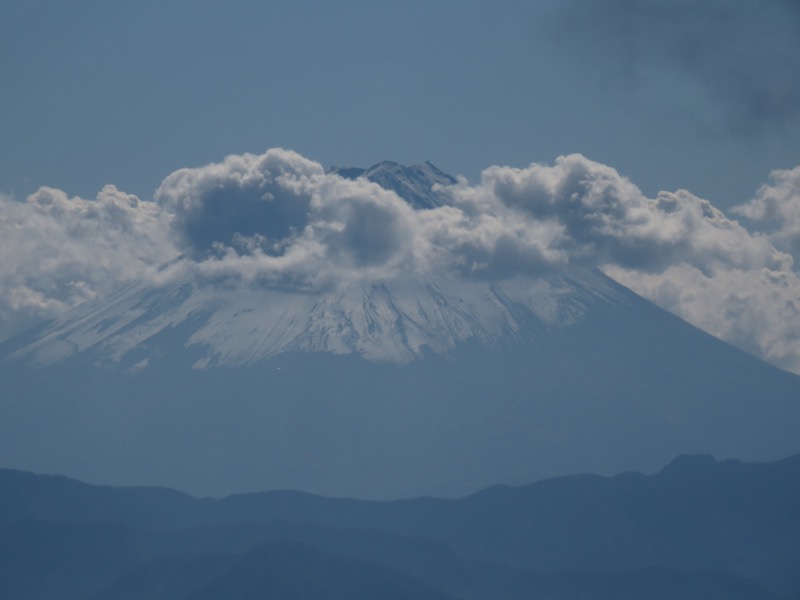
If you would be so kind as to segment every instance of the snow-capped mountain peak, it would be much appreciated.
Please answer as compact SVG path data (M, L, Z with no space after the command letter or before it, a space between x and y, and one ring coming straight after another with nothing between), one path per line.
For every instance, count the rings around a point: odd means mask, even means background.
M456 183L456 179L439 169L429 162L407 166L390 161L383 161L365 169L350 167L331 167L329 171L350 179L362 177L376 183L382 187L392 190L414 207L420 209L434 208L445 204L445 197L434 189L435 185L451 185Z

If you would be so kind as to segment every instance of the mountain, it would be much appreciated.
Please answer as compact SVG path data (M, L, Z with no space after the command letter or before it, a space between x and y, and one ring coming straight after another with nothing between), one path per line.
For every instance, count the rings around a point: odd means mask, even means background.
M314 600L320 598L337 598L359 600L378 598L389 600L448 600L453 598L423 583L373 562L359 561L328 555L306 546L282 543L268 543L251 551L215 580L188 595L186 600L214 600L223 597L233 600L242 600L278 597Z
M234 284L220 277L187 277L128 286L77 307L73 312L0 345L0 374L7 390L0 404L0 464L20 469L67 474L92 482L120 485L163 485L210 497L265 489L292 489L328 495L386 499L428 495L456 497L496 483L520 484L547 476L591 472L605 474L628 470L652 472L676 454L689 452L767 461L800 451L800 380L701 332L592 269L574 268L538 276L497 279L437 276L352 282L314 292L258 283ZM344 175L371 178L393 188L419 211L444 201L433 186L450 180L430 164L407 167L383 162L367 170L340 170Z
M384 161L366 169L352 168L331 167L328 172L336 173L351 180L361 177L378 184L383 188L392 190L414 207L420 209L434 208L447 203L446 199L434 189L434 185L451 185L457 183L456 179L440 170L429 162L410 166L406 166L390 161Z
M697 455L680 457L652 476L629 472L610 477L578 476L550 479L519 487L495 486L458 500L420 499L382 502L326 498L291 492L270 492L201 500L170 490L92 486L61 477L0 470L0 591L4 598L137 598L252 597L281 589L287 598L321 597L360 598L365 589L380 597L445 597L495 600L550 599L660 598L793 599L800 590L796 566L800 550L800 455L769 463L745 463Z

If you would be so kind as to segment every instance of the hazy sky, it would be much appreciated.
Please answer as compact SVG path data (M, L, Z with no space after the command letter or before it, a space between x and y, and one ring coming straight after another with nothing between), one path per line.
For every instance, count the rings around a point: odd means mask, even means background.
M772 170L800 165L800 10L794 0L538 0L412 0L401 2L293 0L253 1L169 0L126 2L111 0L4 0L0 6L0 137L0 191L23 197L43 184L90 198L106 183L148 198L166 175L180 167L204 165L232 153L261 152L270 147L286 147L324 164L368 166L384 159L410 163L428 160L446 171L476 180L483 168L496 164L522 167L576 151L619 170L649 194L683 187L724 207L747 201Z
M250 267L295 278L321 272L387 276L410 255L436 255L445 269L468 267L496 278L505 273L537 273L574 264L597 266L632 289L700 327L785 368L800 371L800 4L795 0L493 0L375 2L158 0L3 0L0 11L0 339L126 282L138 281L186 249L187 230L198 226L240 275ZM323 174L325 166L367 166L386 159L406 163L430 162L470 181L448 191L452 205L418 214L378 189ZM368 235L390 245L378 253L347 245ZM290 218L288 229L277 235L270 219ZM353 232L353 236L322 235L325 231Z

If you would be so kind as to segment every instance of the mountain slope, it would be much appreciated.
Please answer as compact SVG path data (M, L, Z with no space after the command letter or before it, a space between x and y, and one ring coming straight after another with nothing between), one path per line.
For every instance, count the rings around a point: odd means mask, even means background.
M192 367L202 369L216 366L243 367L277 355L293 352L355 354L368 360L402 363L422 357L426 352L445 353L468 340L496 346L518 341L547 342L547 331L574 324L595 307L603 305L642 306L641 300L597 271L577 269L568 275L543 277L537 280L516 279L499 282L464 281L455 279L389 281L345 286L317 294L295 292L267 287L229 288L202 281L188 281L159 286L140 284L128 287L97 302L85 303L66 317L14 341L19 347L12 356L35 367L53 364L77 354L86 354L96 361L116 362L134 369L145 368L149 355L160 351L147 344L175 345L204 354Z
M602 295L576 286L555 301L553 314L567 316L550 324L519 299L479 287L478 310L434 313L445 327L414 332L414 323L388 286L381 291L382 304L357 303L347 323L357 323L362 329L348 328L336 319L324 326L307 312L304 324L296 314L299 302L287 301L286 318L298 328L281 328L273 339L261 332L276 326L268 317L276 305L216 295L207 306L195 294L134 295L132 308L93 309L55 326L1 366L12 394L3 401L5 417L0 424L0 461L16 468L65 473L95 482L166 485L211 496L271 487L368 498L464 494L497 482L517 484L550 475L632 469L650 471L680 452L702 452L753 459L773 459L800 450L796 433L800 418L800 378L776 369L702 333L605 279ZM442 307L431 294L430 306Z

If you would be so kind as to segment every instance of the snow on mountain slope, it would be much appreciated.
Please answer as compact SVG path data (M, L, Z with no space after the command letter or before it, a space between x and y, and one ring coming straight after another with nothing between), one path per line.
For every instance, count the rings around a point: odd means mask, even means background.
M158 287L141 284L129 286L100 301L87 303L69 316L39 331L36 339L14 352L16 358L27 358L37 365L51 364L79 352L91 351L117 362L157 334L192 319L194 328L182 343L186 346L202 348L204 355L193 365L197 368L250 365L268 357L294 351L357 354L369 360L379 360L401 363L421 357L425 351L443 353L470 339L493 345L544 329L567 326L583 317L591 305L601 302L629 303L631 298L598 271L583 270L564 276L535 279L517 279L494 283L456 279L429 281L395 281L352 285L317 295L271 288L215 286L208 282L187 282Z

